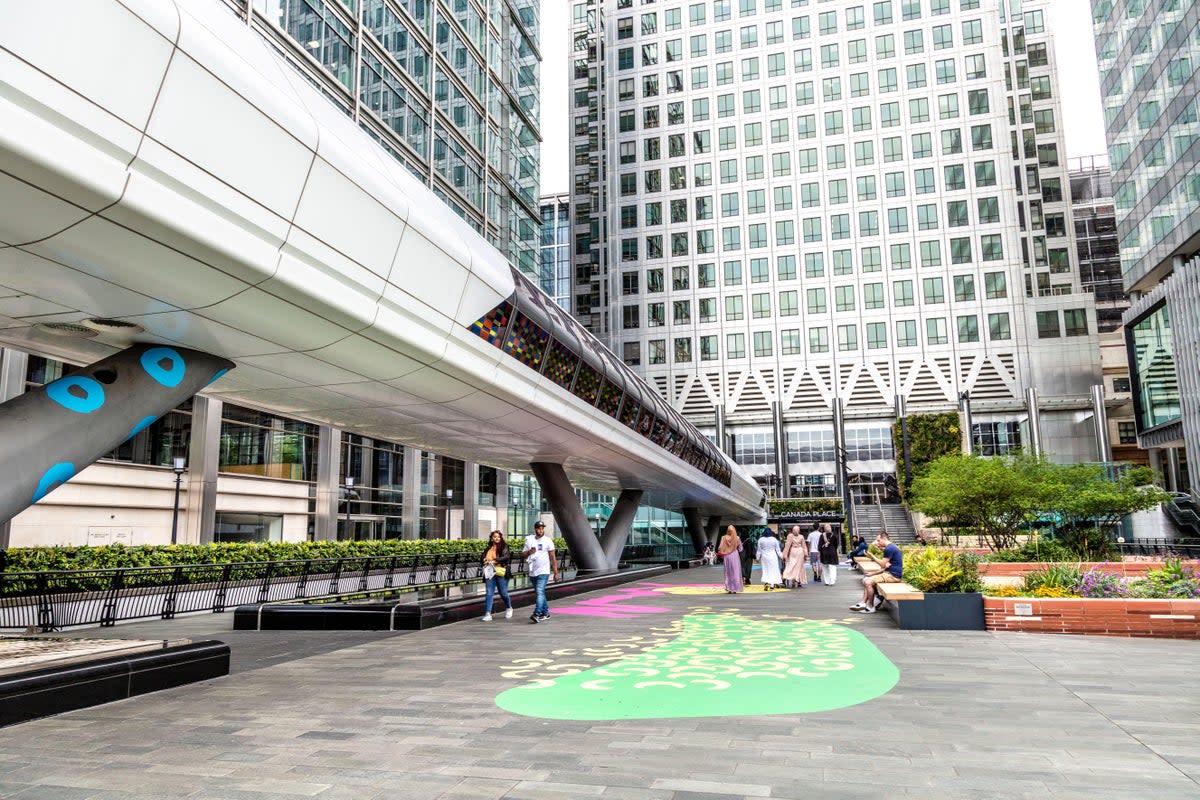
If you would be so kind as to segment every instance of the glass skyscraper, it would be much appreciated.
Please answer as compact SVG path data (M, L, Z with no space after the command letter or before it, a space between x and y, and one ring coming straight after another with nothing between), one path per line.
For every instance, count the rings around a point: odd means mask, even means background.
M571 284L570 241L570 210L569 197L565 195L553 195L542 198L540 209L541 219L540 261L538 280L539 287L565 310L570 311Z
M1184 446L1200 447L1200 284L1200 167L1200 112L1197 95L1200 63L1200 5L1182 0L1094 0L1094 25L1113 184L1123 283L1133 303L1124 317L1133 383L1139 444L1152 450L1152 463L1163 470L1168 488L1200 490L1195 473L1189 479Z

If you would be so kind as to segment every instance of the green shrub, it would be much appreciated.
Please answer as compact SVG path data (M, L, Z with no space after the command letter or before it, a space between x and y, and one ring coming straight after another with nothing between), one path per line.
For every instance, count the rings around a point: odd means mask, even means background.
M969 553L957 553L944 548L930 547L912 547L904 549L904 567L903 578L914 587L924 592L938 593L951 592L977 592L982 588L978 572L979 557Z
M1081 571L1076 567L1061 565L1055 565L1043 570L1035 571L1027 574L1024 579L1024 589L1028 592L1033 592L1040 588L1050 588L1067 590L1073 593L1081 580Z
M1039 537L1030 540L1015 548L999 550L986 555L983 560L990 562L1070 562L1079 560L1077 555L1057 540L1051 539L1043 539Z
M457 553L482 554L486 546L485 540L435 540L317 541L303 542L235 543L126 546L121 545L62 547L16 548L0 552L0 572L6 573L57 570L104 569L180 565L346 558L372 556L406 556L418 554ZM555 537L555 547L564 552L568 549L565 540ZM510 547L520 550L523 538L510 539Z

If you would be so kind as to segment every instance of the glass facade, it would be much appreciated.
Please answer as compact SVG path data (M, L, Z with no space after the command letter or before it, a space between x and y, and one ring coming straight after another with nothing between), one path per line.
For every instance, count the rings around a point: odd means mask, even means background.
M1134 373L1134 399L1138 431L1142 432L1177 421L1181 418L1180 391L1168 308L1166 304L1161 304L1143 317L1127 326L1127 339L1130 363Z
M540 169L538 3L532 0L228 0L270 38L340 108L357 119L364 129L471 225L498 247L522 271L534 275L538 268L538 186Z
M540 209L541 218L539 286L563 310L570 312L571 283L570 266L570 209L568 197L543 197Z

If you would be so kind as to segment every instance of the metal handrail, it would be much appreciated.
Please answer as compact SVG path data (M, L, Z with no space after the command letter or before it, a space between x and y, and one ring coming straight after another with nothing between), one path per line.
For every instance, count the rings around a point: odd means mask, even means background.
M208 611L219 614L232 606L394 589L410 589L483 580L481 553L423 553L400 556L369 556L299 560L247 562L10 573L0 573L0 629L36 629L47 632L70 626L98 624L107 628L119 621L153 618L172 619L178 614ZM526 562L513 558L510 575L526 573ZM571 566L570 554L564 551L558 557L561 571Z

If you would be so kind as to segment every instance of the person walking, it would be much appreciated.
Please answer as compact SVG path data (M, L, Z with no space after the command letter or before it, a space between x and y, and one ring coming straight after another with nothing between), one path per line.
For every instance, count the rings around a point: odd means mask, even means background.
M796 588L802 588L807 584L805 565L808 559L806 542L799 525L793 525L786 538L783 553L785 568L783 574L783 583L785 587Z
M546 585L551 579L558 580L558 568L553 538L545 535L545 524L539 520L534 526L534 534L526 537L522 557L527 559L528 573L535 589L536 600L534 610L530 618L532 623L539 623L548 620L550 616L546 595Z
M722 558L724 570L724 584L726 593L738 593L744 591L744 585L739 554L744 550L743 545L737 534L735 527L730 525L718 545L717 553Z
M782 583L781 567L783 556L778 539L769 527L761 534L757 544L756 557L760 564L762 571L761 580L765 591L780 587Z
M742 543L743 547L740 553L741 570L744 584L749 585L751 580L753 565L756 553L757 539L752 533L748 533Z
M482 557L482 573L484 577L486 590L485 611L482 621L491 621L494 595L497 589L505 604L505 618L510 619L513 615L513 607L507 589L507 575L511 561L511 552L502 532L494 529L489 536L489 543Z
M831 527L827 522L820 526L822 531L819 546L819 553L824 583L828 586L835 585L837 577L837 569L839 561L838 543L837 538L833 533Z
M807 539L809 557L813 574L813 582L816 583L821 579L821 566L819 547L822 534L818 525L814 525L812 531L808 534Z

